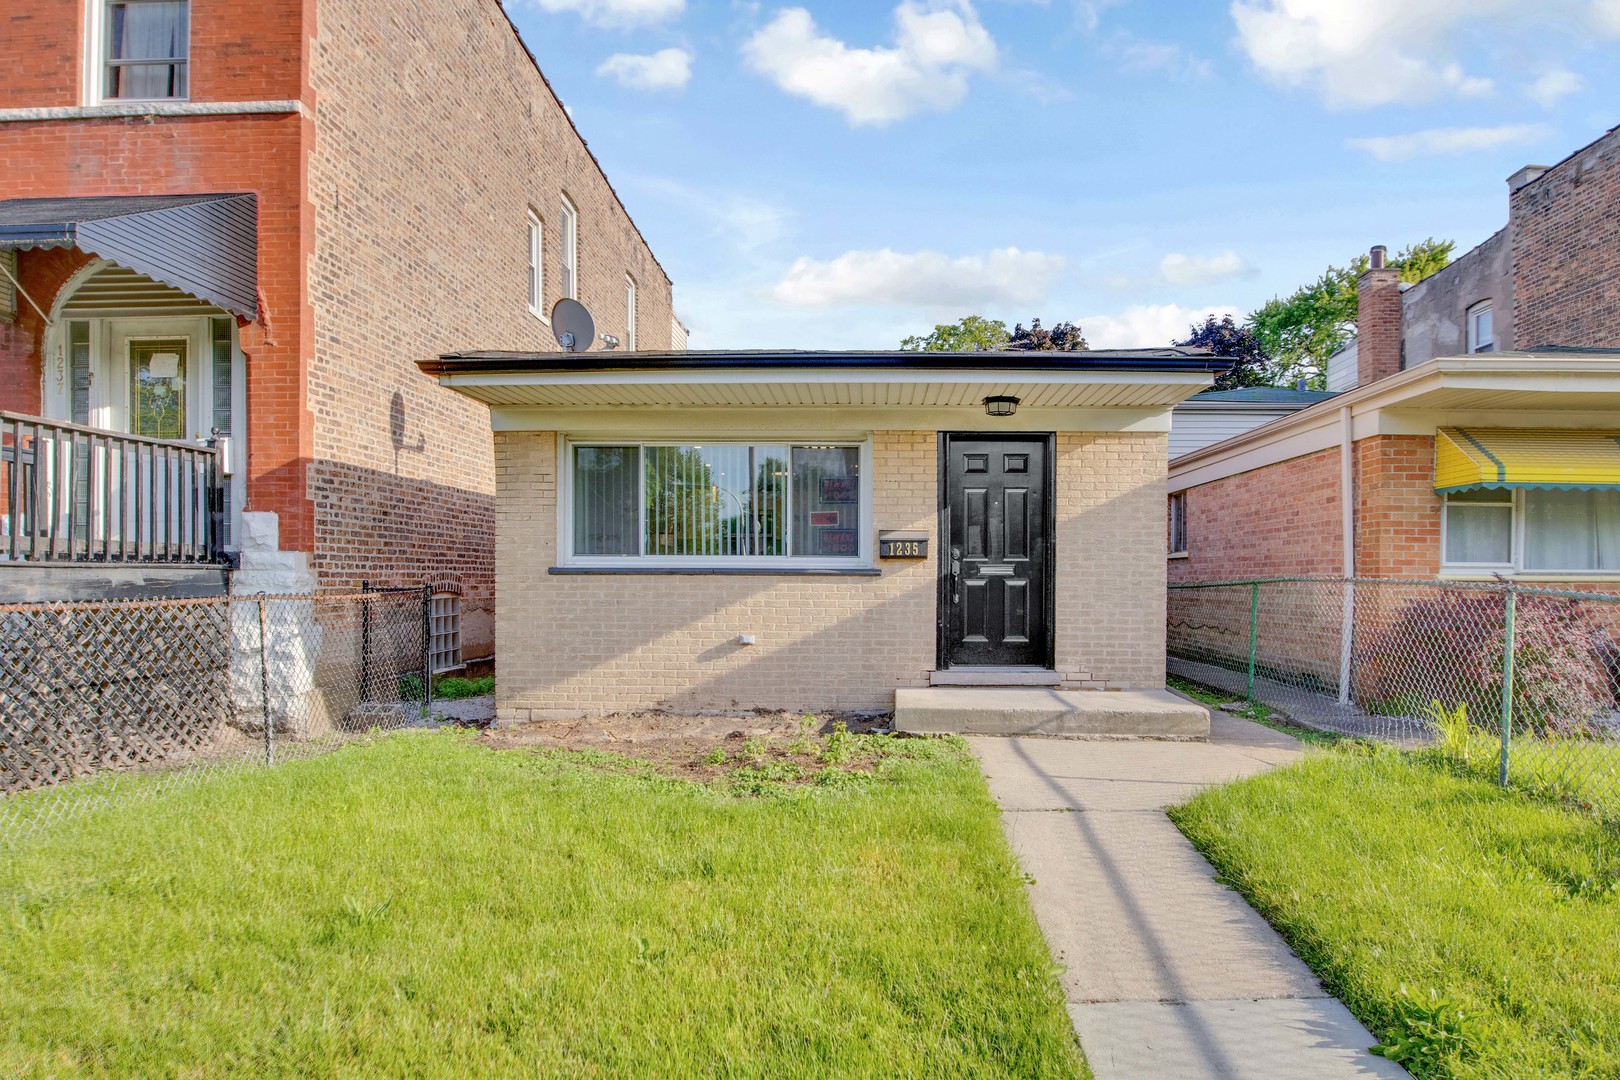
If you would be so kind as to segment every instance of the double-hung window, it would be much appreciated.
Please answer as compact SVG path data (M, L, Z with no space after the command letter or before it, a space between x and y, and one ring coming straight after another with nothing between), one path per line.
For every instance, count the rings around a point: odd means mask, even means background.
M528 214L527 238L528 242L528 309L543 320L547 317L544 305L543 258L543 223L539 216L531 210Z
M570 443L567 448L569 472L563 539L568 563L580 566L662 565L672 567L709 566L854 567L871 558L867 542L870 493L863 482L865 443L837 443L704 441L683 443Z
M1468 353L1487 353L1495 350L1492 304L1487 300L1475 304L1469 308L1466 315Z
M578 214L570 200L565 195L561 200L560 222L561 232L561 256L562 296L578 300Z
M1620 573L1620 489L1474 489L1445 495L1444 522L1444 563L1448 569L1565 574Z
M97 94L101 99L143 101L188 98L189 23L189 0L105 0L101 6L98 30L99 66Z
M1186 492L1181 492L1170 493L1168 505L1168 541L1169 555L1187 554L1186 505Z

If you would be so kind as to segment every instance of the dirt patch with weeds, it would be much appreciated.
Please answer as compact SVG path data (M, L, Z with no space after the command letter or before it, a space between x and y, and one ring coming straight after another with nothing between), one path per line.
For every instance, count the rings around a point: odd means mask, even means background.
M733 716L699 715L660 711L639 711L568 721L540 721L488 730L479 738L494 749L546 748L551 749L607 751L652 764L660 773L703 781L746 775L786 784L814 782L819 774L830 769L869 773L882 755L856 736L892 731L892 715L872 713L763 711Z

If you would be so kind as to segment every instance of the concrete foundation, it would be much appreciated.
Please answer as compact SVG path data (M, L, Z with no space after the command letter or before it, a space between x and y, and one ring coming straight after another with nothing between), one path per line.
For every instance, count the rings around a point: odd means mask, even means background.
M1116 691L1074 691L1021 687L934 687L896 690L895 729L910 733L1061 736L1086 738L1131 737L1198 739L1207 737L1210 727L1209 712L1201 706L1164 690Z

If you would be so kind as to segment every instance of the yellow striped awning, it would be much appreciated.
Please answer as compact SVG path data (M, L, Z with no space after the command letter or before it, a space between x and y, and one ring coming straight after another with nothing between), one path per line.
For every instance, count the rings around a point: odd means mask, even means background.
M1435 490L1441 493L1479 488L1620 488L1620 431L1524 429L1439 428L1436 441Z

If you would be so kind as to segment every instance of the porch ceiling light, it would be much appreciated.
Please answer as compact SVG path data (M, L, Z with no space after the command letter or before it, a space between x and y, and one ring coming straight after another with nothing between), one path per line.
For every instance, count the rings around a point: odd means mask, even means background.
M987 414L991 416L1010 416L1014 414L1020 402L1020 398L1013 396L991 396L984 398L983 403Z

